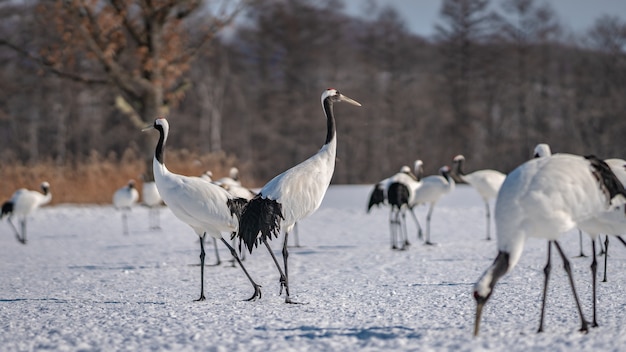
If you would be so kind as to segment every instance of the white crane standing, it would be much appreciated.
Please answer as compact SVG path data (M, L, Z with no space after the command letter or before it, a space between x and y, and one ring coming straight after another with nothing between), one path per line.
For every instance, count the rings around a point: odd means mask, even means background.
M409 209L418 231L417 235L418 239L423 239L423 232L420 224L413 210L415 205L414 198L415 191L421 184L421 180L423 176L423 162L417 159L414 163L413 174L408 166L403 166L398 173L377 183L371 193L369 199L367 210L368 214L373 206L378 206L387 202L391 207L389 218L392 249L403 249L410 244L406 230L405 214L407 209ZM399 246L396 238L399 231L402 236ZM392 189L392 198L389 197L389 189Z
M50 187L49 183L44 181L39 185L43 193L32 190L21 188L15 191L10 200L3 203L0 215L0 219L6 216L9 223L13 229L17 240L23 244L27 244L27 230L26 226L27 222L27 218L30 214L41 206L50 202L52 198L52 194L50 192ZM16 228L12 221L14 215L19 217L19 220L21 231Z
M247 247L250 252L260 243L264 244L272 257L280 275L281 293L284 287L286 295L285 303L292 303L290 296L288 278L288 235L296 222L311 214L319 208L333 175L335 164L337 140L333 104L340 102L347 102L353 105L360 106L361 104L345 96L335 89L328 89L321 94L321 101L327 122L327 131L325 143L317 153L299 164L276 176L263 187L257 196L252 199L245 208L241 217L238 235L240 239ZM278 237L282 227L285 232L282 251L284 266L284 273L267 241L274 236Z
M141 195L143 204L149 208L148 212L149 220L149 230L160 230L160 208L162 201L155 182L149 181L144 181L142 187L142 191Z
M526 239L530 237L542 238L548 240L548 260L544 270L545 275L540 323L538 332L543 331L544 315L548 280L551 268L550 259L552 244L556 247L563 261L570 283L581 321L581 331L588 331L588 324L584 317L576 291L569 262L557 241L564 232L584 224L584 220L602 213L625 201L626 191L604 161L592 156L584 157L567 154L557 154L553 156L531 159L517 168L508 175L499 192L496 202L495 217L498 254L494 261L474 285L474 297L476 301L476 317L473 334L478 335L482 309L492 294L497 281L514 267L520 259Z
M135 186L135 181L130 179L126 186L120 188L115 191L112 200L113 204L115 208L121 211L122 215L123 233L128 235L128 225L127 214L131 209L131 208L137 201L139 197L138 191Z
M453 158L454 167L453 172L462 180L474 188L480 195L485 205L486 223L486 240L491 240L491 221L490 200L495 199L501 186L505 179L506 175L500 171L489 169L478 170L468 174L464 174L463 167L466 158L462 155L458 155Z
M254 289L254 295L247 300L255 300L261 297L260 285L256 284L240 261L234 248L225 241L220 233L227 232L234 234L237 230L238 222L237 218L246 202L244 199L235 198L222 188L199 177L193 177L176 174L169 171L164 162L165 147L169 131L169 122L164 118L157 118L152 125L145 129L156 129L160 135L155 151L153 162L153 173L158 190L163 200L177 218L189 225L200 238L201 295L198 301L205 300L204 289L204 261L205 257L204 242L206 234L223 242L229 249L232 255L238 262Z
M412 203L414 207L421 204L429 204L429 209L426 218L426 233L424 241L425 245L433 245L430 239L430 227L431 219L434 207L441 197L453 191L455 187L455 182L450 173L450 169L448 166L444 166L439 169L440 175L434 175L428 176L422 179L419 186L414 191L414 197Z

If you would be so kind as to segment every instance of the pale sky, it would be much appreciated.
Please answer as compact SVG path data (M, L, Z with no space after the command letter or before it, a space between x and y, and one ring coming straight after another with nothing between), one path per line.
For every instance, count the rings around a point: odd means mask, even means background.
M622 18L626 18L626 0L544 0L554 8L564 26L577 33L582 33L592 26L595 20L603 14L617 15ZM411 31L424 36L430 36L433 32L434 25L438 20L442 0L375 0L381 7L388 4L394 6L402 16ZM346 12L351 15L358 16L363 14L363 10L368 0L344 0L346 7ZM491 0L492 6L500 7L501 0ZM543 0L537 0L540 5Z

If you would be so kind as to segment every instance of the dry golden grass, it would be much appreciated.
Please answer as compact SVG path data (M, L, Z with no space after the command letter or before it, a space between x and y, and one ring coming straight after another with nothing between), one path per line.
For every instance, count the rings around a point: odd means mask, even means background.
M108 204L112 202L112 196L115 190L127 184L130 179L135 179L138 190L141 194L142 177L146 169L146 163L133 149L129 149L120 157L112 153L105 157L95 152L84 162L60 166L51 161L45 161L32 165L26 165L18 162L8 165L4 164L0 169L0 202L9 199L15 190L21 187L39 191L41 182L48 181L51 185L50 189L53 196L51 204L71 203L80 204ZM251 184L252 180L246 179L246 165L239 165L236 158L222 153L216 153L200 155L184 150L167 150L166 163L169 170L173 172L185 175L198 176L207 170L211 170L215 179L228 175L229 169L233 166L237 166L243 176L243 184Z

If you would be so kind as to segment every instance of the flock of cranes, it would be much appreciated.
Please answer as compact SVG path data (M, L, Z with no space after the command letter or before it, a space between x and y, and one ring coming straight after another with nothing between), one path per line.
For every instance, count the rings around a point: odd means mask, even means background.
M495 170L481 170L466 174L463 170L465 159L461 154L453 158L453 168L442 166L438 175L423 177L423 161L415 160L413 170L406 165L397 173L377 183L371 194L367 209L386 204L390 205L389 225L392 249L405 250L410 245L406 227L406 213L410 213L418 230L417 238L431 245L430 223L434 208L438 201L455 188L454 176L472 186L485 203L486 240L491 240L491 215L490 202L495 198L496 257L474 285L473 294L476 304L474 334L478 335L484 306L492 296L497 282L514 268L519 261L526 241L530 236L547 240L547 262L545 266L541 313L538 331L543 332L547 290L551 269L551 253L554 246L563 262L581 321L580 331L587 332L590 324L584 316L573 279L570 264L558 241L561 235L571 229L577 228L589 235L592 241L593 327L598 325L596 315L596 285L597 265L595 243L600 234L615 236L626 245L620 234L626 233L626 161L619 159L602 160L594 156L580 156L560 153L552 154L548 145L540 144L535 148L534 156L507 175ZM153 161L154 182L144 182L142 191L144 204L151 208L150 228L159 228L158 207L163 201L179 220L190 226L200 239L200 301L205 300L204 287L205 238L209 235L214 241L216 249L218 240L226 246L252 285L253 293L248 302L262 297L261 286L256 283L242 263L242 255L221 234L227 233L250 253L261 244L267 248L279 274L280 295L285 291L285 303L298 303L291 299L288 265L288 237L300 220L310 215L319 208L334 172L337 142L333 105L342 101L357 106L362 105L333 88L322 92L321 102L327 125L325 142L319 151L308 159L277 175L256 193L241 186L236 169L232 170L230 177L214 181L210 172L197 177L173 173L165 166L165 148L170 129L168 120L159 116L146 130L156 130L159 134ZM50 185L45 181L41 186L43 193L20 189L2 207L1 218L7 217L19 242L26 243L26 218L33 210L51 201ZM139 197L133 180L115 192L112 203L122 211L124 233L128 233L126 213ZM278 237L282 230L284 236L282 247L282 267L267 241ZM415 206L428 205L425 232L414 212ZM21 230L14 226L12 216L20 217Z

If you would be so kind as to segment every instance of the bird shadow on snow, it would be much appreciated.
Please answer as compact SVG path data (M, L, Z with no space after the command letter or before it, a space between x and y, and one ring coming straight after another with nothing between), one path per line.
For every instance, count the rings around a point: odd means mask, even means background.
M381 340L390 340L398 338L415 338L419 339L423 336L410 328L402 326L376 327L360 328L325 328L305 325L300 327L288 328L284 328L276 329L276 331L290 333L284 339L303 338L313 339L324 338L333 338L338 336L355 337L360 340L380 339ZM265 327L257 327L256 330L270 330Z

